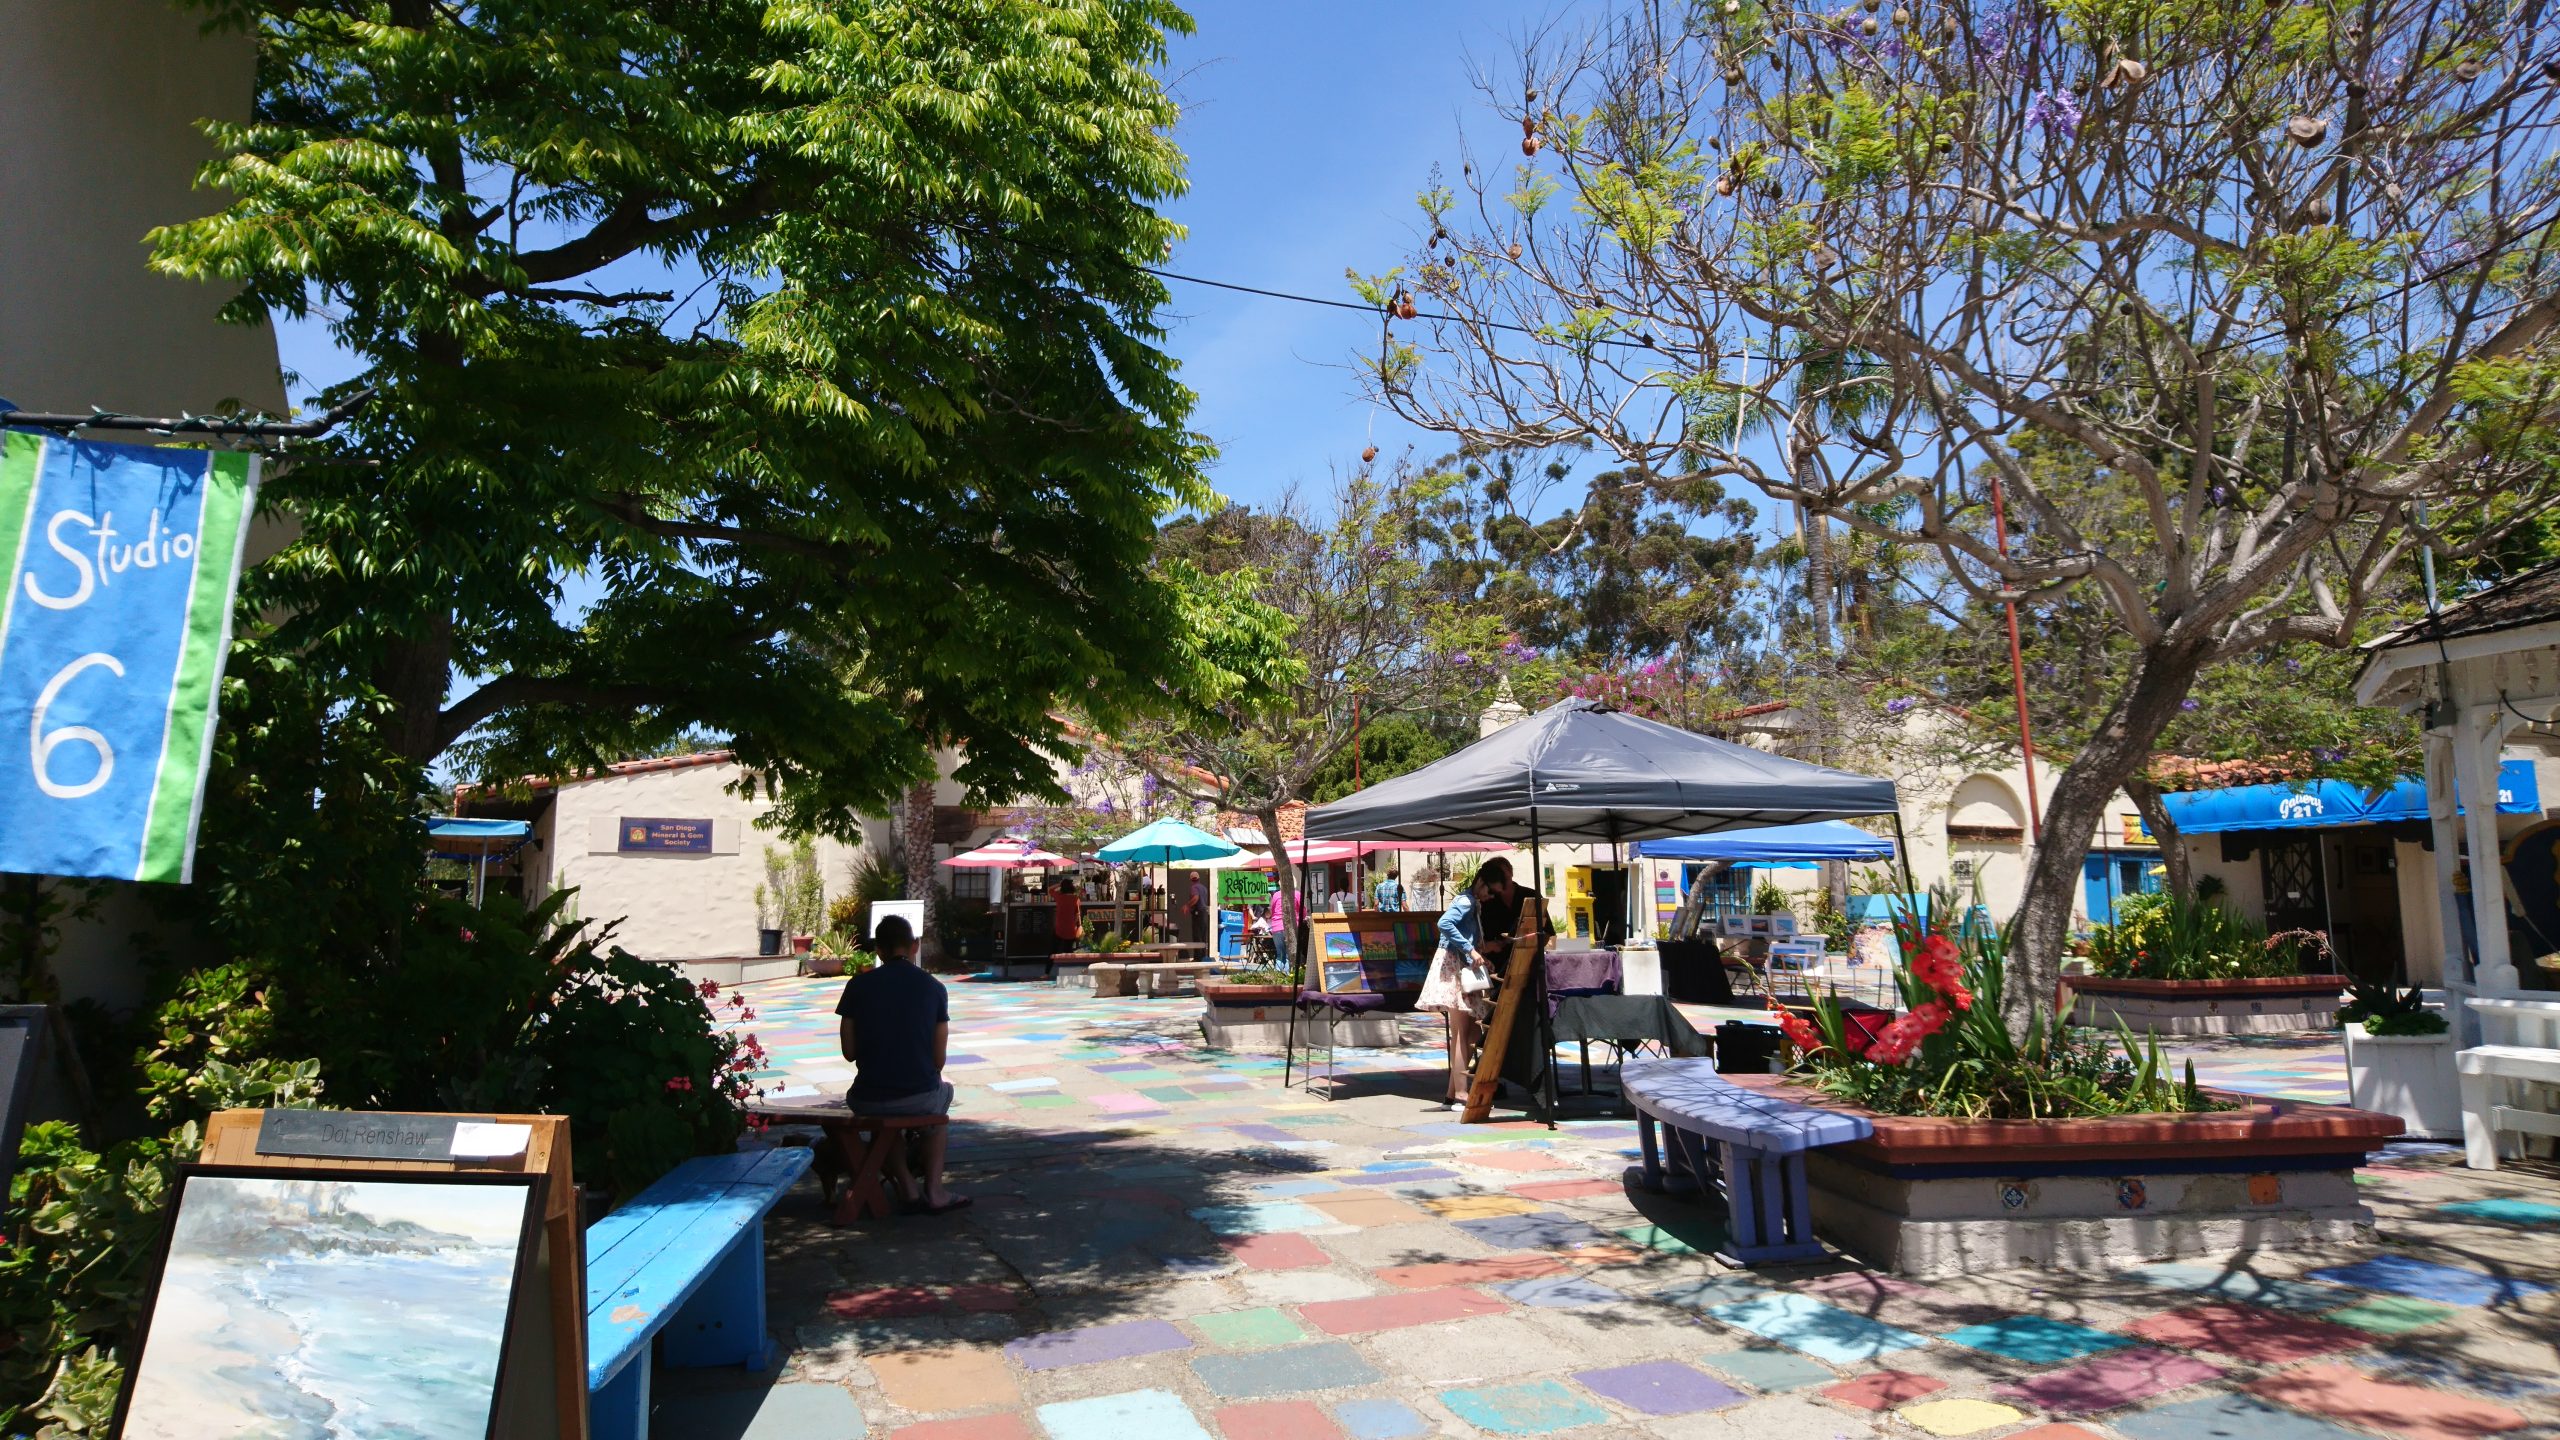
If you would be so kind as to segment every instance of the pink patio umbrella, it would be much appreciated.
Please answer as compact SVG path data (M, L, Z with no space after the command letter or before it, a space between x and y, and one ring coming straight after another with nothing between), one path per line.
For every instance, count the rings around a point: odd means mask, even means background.
M1027 839L1004 837L943 862L956 868L1015 869L1020 868L1063 867L1072 863L1064 856L1034 847Z

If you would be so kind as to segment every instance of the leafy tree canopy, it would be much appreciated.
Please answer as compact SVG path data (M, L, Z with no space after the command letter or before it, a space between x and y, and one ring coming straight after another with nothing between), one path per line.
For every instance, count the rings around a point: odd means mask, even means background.
M1159 258L1178 230L1155 210L1185 183L1156 66L1187 17L1163 0L783 0L200 3L259 40L259 100L251 122L208 127L223 154L204 175L231 198L220 213L157 234L159 269L238 285L232 318L322 314L375 396L344 440L278 473L266 499L298 520L299 536L248 583L245 646L291 656L295 671L385 730L389 752L416 766L449 751L465 774L542 772L643 751L694 726L724 734L753 772L776 782L790 823L842 832L932 770L932 742L962 747L966 782L989 796L1045 791L1060 696L1102 721L1160 702L1180 660L1178 599L1146 567L1156 521L1176 505L1205 501L1187 393L1159 345L1162 286L1135 266ZM581 614L563 606L571 576L597 591Z

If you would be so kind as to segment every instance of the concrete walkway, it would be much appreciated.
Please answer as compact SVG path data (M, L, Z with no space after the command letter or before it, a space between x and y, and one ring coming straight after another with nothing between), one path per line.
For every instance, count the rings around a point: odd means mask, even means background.
M2308 1440L2378 1434L2449 1440L2560 1424L2560 1187L2545 1174L2472 1175L2441 1147L2402 1147L2368 1172L2384 1244L2360 1251L2157 1266L2105 1277L2028 1269L1917 1286L1841 1264L1738 1273L1707 1257L1717 1222L1698 1202L1630 1194L1619 1179L1636 1146L1632 1125L1613 1119L1461 1126L1437 1107L1436 1023L1405 1053L1346 1055L1339 1101L1281 1088L1278 1060L1199 1050L1195 1000L1097 1000L1042 985L954 985L955 1185L979 1198L970 1212L829 1230L812 1187L775 1215L768 1272L785 1357L776 1375L665 1375L659 1436L927 1440L1308 1440L1537 1435L1787 1440L1869 1436ZM842 1086L833 1038L834 982L786 981L749 988L777 1084ZM2285 1093L2321 1085L2322 1038L2196 1047L2202 1079Z

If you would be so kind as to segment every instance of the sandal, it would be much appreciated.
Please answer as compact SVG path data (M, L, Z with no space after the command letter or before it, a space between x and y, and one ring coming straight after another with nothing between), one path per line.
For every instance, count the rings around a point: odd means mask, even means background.
M916 1213L927 1215L941 1215L955 1212L969 1208L974 1202L973 1197L957 1197L943 1205L919 1204Z

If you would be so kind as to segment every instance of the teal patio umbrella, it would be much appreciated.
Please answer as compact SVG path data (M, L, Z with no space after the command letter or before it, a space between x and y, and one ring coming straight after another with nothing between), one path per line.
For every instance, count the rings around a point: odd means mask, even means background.
M1169 865L1181 862L1219 859L1240 853L1239 846L1176 819L1159 819L1095 851L1095 858L1110 864L1145 863Z

